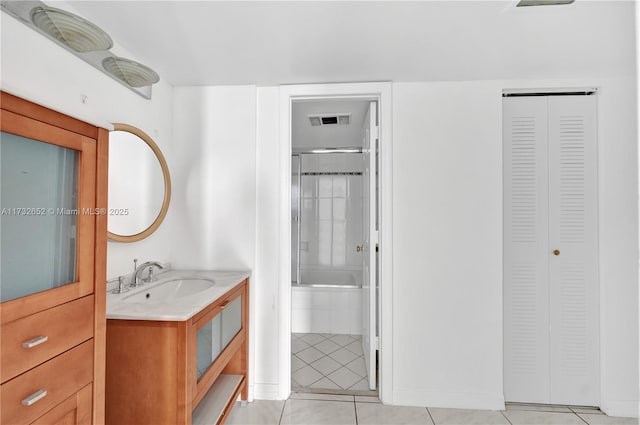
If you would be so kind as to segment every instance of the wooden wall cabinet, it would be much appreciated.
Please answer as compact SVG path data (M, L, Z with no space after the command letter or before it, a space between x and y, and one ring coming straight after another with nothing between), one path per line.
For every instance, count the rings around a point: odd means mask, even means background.
M3 133L2 137L15 138L37 146L41 143L65 148L74 152L77 179L74 184L78 193L72 198L78 210L72 236L74 246L69 250L74 257L70 274L74 278L62 285L50 284L45 279L43 285L0 303L0 324L2 336L0 343L0 424L104 424L104 382L106 321L105 317L106 245L106 215L88 213L107 208L108 139L107 131L0 91L0 129ZM37 266L36 253L39 247L28 245L18 252ZM2 287L22 290L14 274L3 275ZM20 180L3 181L3 190L21 190ZM3 208L34 208L42 205L2 205ZM17 246L20 240L4 239L3 246ZM48 210L45 214L62 214ZM43 257L55 256L54 252Z
M245 279L190 319L181 321L107 320L107 343L106 418L107 424L117 425L128 423L139 425L179 425L223 423L239 394L244 401L248 396L248 289L249 279Z

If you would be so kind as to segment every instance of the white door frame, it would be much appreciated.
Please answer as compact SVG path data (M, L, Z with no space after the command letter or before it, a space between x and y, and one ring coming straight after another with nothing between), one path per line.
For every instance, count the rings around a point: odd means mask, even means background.
M291 390L291 228L291 155L292 151L291 134L291 105L293 100L302 99L317 99L358 98L365 100L377 100L379 107L379 129L380 133L379 160L380 167L379 206L380 217L379 224L380 247L379 266L380 271L379 314L379 339L380 343L379 360L379 396L384 404L393 404L392 389L392 356L393 352L392 323L392 146L392 102L391 98L392 88L390 82L372 83L321 84L305 85L280 85L280 129L279 158L280 162L279 259L279 335L278 339L279 355L279 398L284 399L289 397Z

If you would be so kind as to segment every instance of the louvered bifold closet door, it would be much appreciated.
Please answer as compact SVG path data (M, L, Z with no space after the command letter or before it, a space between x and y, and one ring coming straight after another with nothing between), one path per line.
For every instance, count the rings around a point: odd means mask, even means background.
M551 367L550 398L552 403L576 405L598 405L599 372L598 342L599 328L597 269L597 232L596 95L586 96L554 96L548 98L549 110L549 247L550 329Z
M548 200L547 135L548 131L547 102L546 97L505 97L503 101L504 216L504 333L504 346L505 395L508 401L549 403L549 340L548 233Z

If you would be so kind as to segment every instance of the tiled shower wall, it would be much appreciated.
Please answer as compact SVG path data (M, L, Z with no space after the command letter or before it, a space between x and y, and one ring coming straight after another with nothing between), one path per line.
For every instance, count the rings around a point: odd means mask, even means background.
M362 180L363 160L361 154L332 154L312 155L301 155L300 220L300 266L303 278L301 283L330 284L362 284L362 254L356 251L357 246L363 243L363 189ZM361 334L362 318L361 288L318 288L292 287L292 333ZM318 276L327 276L326 282L317 282ZM309 282L305 282L304 276L315 276ZM336 273L313 273L319 271L331 271ZM336 276L336 282L331 281L331 275ZM344 276L351 277L349 283Z
M301 169L303 174L301 178L300 215L300 266L302 270L340 270L359 271L362 267L362 254L357 252L355 248L363 242L363 197L362 174L362 154L325 154L323 155L301 155ZM359 277L362 273L356 273Z

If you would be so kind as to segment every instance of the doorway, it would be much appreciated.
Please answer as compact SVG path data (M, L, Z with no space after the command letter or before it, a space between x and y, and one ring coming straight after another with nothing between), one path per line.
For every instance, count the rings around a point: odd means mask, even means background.
M302 99L292 102L291 117L292 150L291 163L291 254L292 298L291 383L292 391L369 395L377 395L377 337L378 333L377 252L378 218L377 185L378 105L375 100L342 98L316 100Z
M345 389L353 391L369 391L377 389L382 402L391 403L392 308L391 287L391 203L384 200L391 200L391 83L360 83L355 84L284 86L280 88L281 167L280 258L280 354L279 395L286 399L297 386L292 380L294 364L294 345L301 335L293 335L303 325L311 326L309 315L305 324L297 310L311 309L313 295L296 293L300 290L354 291L360 294L350 297L362 301L364 292L374 300L366 304L369 309L345 309L353 315L362 317L360 323L334 319L335 324L344 327L333 333L311 333L321 336L326 351L356 350L360 345L363 359L367 356L365 347L372 348L365 363L366 375ZM367 118L378 128L367 132L379 141L372 146L365 146L361 132L357 152L346 152L350 145L335 138L333 145L296 147L293 122L296 105L324 102L355 102L375 111ZM374 211L373 218L359 221L361 243L352 243L358 236L352 221L351 233L338 231L349 227L347 219L340 221L340 211L357 215L357 208L347 208L348 199L339 195L347 186L362 190L365 176L371 177L373 182L368 188L374 209L362 208L362 212ZM323 125L339 125L341 109L302 114L311 127L311 115ZM295 206L298 201L303 206L296 211L304 223L305 203L313 224L304 232L314 229L317 241L297 228ZM327 161L341 163L340 167L334 164L334 171L320 171L319 164ZM359 157L359 169L349 165L349 153ZM324 209L322 215L324 234L332 237L320 239L320 208ZM375 163L373 175L365 166L366 158ZM364 222L377 227L375 234L364 230ZM362 322L366 314L373 318L366 321L370 326L367 332ZM363 117L355 126L360 132L364 123ZM329 153L319 153L322 147L334 148ZM360 266L355 259L370 258ZM339 265L343 270L322 267ZM304 350L314 341L304 341ZM325 391L345 391L344 387ZM328 287L328 282L343 287ZM308 358L312 364L321 359ZM320 294L318 298L326 300L328 296ZM349 365L338 361L340 368ZM347 304L344 298L336 304ZM319 349L321 357L329 357ZM308 304L296 304L301 299ZM344 329L353 324L356 328ZM358 202L364 203L364 195ZM340 300L339 293L333 299ZM341 252L339 245L346 247ZM346 342L345 335L352 339ZM324 375L313 382L321 381Z

